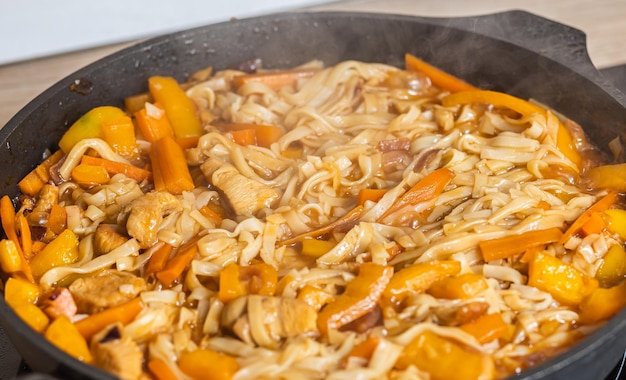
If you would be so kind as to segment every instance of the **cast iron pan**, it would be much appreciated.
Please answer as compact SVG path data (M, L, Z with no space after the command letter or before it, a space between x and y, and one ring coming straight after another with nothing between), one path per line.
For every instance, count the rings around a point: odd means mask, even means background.
M0 132L0 166L2 170L0 194L17 195L16 182L38 163L45 149L55 150L57 142L67 127L90 108L102 105L122 105L123 97L147 90L147 77L158 74L172 75L181 80L197 69L210 65L217 69L227 68L251 58L261 58L267 68L282 68L297 65L312 59L321 59L328 65L347 59L384 62L402 67L404 53L410 52L482 88L508 92L523 98L532 97L558 110L583 126L593 142L605 150L609 141L624 129L626 118L626 98L601 77L588 58L584 34L577 30L521 11L513 11L493 15L452 19L440 19L358 13L288 13L228 22L171 34L142 43L96 62L62 80L40 95L17 114ZM519 375L522 379L602 379L609 373L626 348L626 309L582 342L563 354ZM35 371L52 374L64 379L77 378L109 379L110 375L66 356L23 323L4 302L0 299L0 323L27 364Z

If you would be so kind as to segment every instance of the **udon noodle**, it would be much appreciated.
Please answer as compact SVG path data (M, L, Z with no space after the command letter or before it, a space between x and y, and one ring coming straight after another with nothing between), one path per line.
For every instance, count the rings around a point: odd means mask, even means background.
M8 237L0 248L2 267L9 276L4 297L22 318L60 348L121 378L298 379L503 379L567 350L618 312L625 302L623 232L616 221L623 216L617 188L601 180L613 166L601 165L600 155L586 142L579 126L541 105L491 91L480 91L454 78L452 87L426 72L348 60L326 68L317 60L287 71L250 73L232 69L204 74L184 85L202 132L179 136L177 108L158 96L158 85L150 83L151 95L140 95L141 107L125 112L134 119L131 149L107 130L129 121L107 107L68 134L95 122L97 131L69 144L39 169L40 186L22 193L14 219L4 200L2 222ZM174 133L149 132L142 123L169 120Z

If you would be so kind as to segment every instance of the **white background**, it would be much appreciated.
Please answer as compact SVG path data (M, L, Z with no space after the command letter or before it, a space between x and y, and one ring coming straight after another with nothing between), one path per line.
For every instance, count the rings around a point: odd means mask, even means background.
M233 17L249 17L274 12L284 11L328 2L332 0L180 0L176 1L162 0L0 0L0 64L8 63L81 49L132 40L216 22L225 21Z

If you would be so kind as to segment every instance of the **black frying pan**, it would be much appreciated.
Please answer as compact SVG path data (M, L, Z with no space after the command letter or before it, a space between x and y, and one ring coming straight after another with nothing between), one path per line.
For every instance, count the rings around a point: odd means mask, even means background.
M2 170L0 194L17 195L17 181L38 163L45 148L56 149L56 143L69 125L89 109L101 105L122 105L123 97L147 90L147 77L158 74L172 75L183 81L191 72L210 64L219 70L252 58L261 58L267 68L291 67L313 59L321 59L328 65L347 59L382 62L402 66L405 52L410 52L482 88L508 92L523 98L534 98L556 109L582 125L593 142L604 150L611 139L624 130L626 118L626 97L602 79L587 56L584 33L525 12L514 11L486 16L451 19L440 19L357 13L288 13L223 23L172 34L145 42L105 58L63 79L32 101L0 130L0 166ZM602 379L609 373L626 348L626 309L589 337L562 355L519 375L523 379ZM54 374L61 378L112 378L102 371L79 362L65 355L28 327L0 299L0 324L28 365L35 371Z

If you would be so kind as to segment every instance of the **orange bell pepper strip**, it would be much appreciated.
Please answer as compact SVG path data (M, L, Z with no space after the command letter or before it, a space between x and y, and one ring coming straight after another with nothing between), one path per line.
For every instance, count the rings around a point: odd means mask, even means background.
M405 56L405 67L407 71L421 72L427 75L435 86L447 91L454 92L472 90L477 90L479 89L458 78L436 67L431 65L411 54L407 53Z
M182 194L183 191L192 191L195 187L189 169L183 149L179 146L173 138L169 137L164 137L152 143L152 151L150 157L152 162L155 185L158 191L165 190L173 194ZM157 185L161 180L165 189L159 189ZM159 179L156 178L155 167L157 167Z
M446 168L440 168L430 173L423 178L397 200L378 220L378 222L386 224L393 222L398 213L402 213L409 209L420 212L425 210L433 205L437 196L441 194L446 187L454 177L454 172Z
M378 202L384 195L384 194L388 192L388 189L361 189L358 194L357 199L357 203L360 205L364 205L366 201Z
M112 323L119 322L125 325L133 321L143 308L144 305L140 297L134 299L91 315L75 322L74 325L78 331L86 340L90 340L93 335Z
M509 329L509 327L504 321L499 313L489 314L483 315L471 322L461 325L460 328L464 331L475 337L479 343L483 344L502 337L506 335Z
M26 175L23 179L18 182L18 187L22 193L33 197L40 191L44 184L48 183L50 180L50 175L49 171L51 167L61 159L64 155L63 151L58 150L48 157L34 169Z
M559 244L563 244L567 242L570 238L580 231L580 230L591 218L593 214L607 210L618 201L619 197L618 193L612 191L599 200L595 203L589 208L580 215L569 227L565 232L559 241Z
M41 292L38 285L25 280L13 277L9 277L5 283L4 294L4 299L7 304L12 307L21 303L25 303L36 304L39 298Z
M586 297L583 300L580 305L579 321L583 324L594 324L611 318L617 314L620 310L626 306L626 281L622 281L619 285L609 288L597 288Z
M472 380L493 378L495 373L493 360L487 355L471 350L456 342L442 337L431 331L425 331L413 339L404 349L395 364L395 368L403 370L413 365L430 374L430 379L437 380L455 379L460 380Z
M462 105L474 103L482 103L491 104L496 107L503 107L508 108L524 116L528 116L534 114L540 114L547 118L553 116L550 112L544 108L508 94L494 91L482 90L476 91L462 91L445 96L442 100L442 105L447 106ZM560 152L571 161L580 169L582 161L582 158L577 150L575 142L571 134L559 120L556 140L556 144Z
M334 300L335 297L332 294L314 286L307 284L298 292L297 299L301 300L318 311L326 304Z
M108 160L103 158L86 155L83 155L81 159L81 164L83 164L103 167L110 176L117 174L123 174L129 178L133 179L139 183L145 180L149 180L153 174L149 171L136 166L119 162Z
M58 145L64 153L68 153L75 144L84 139L91 138L102 138L102 122L110 120L116 120L127 115L119 108L111 106L100 106L92 109L79 118L65 133L60 140Z
M0 267L5 273L10 274L22 271L22 266L21 256L18 250L17 246L12 240L6 239L2 239L0 242Z
M360 265L359 274L351 281L346 286L345 291L334 300L321 309L318 315L317 325L322 335L326 335L330 329L338 329L366 314L375 308L382 294L390 280L393 274L393 268L372 263L365 263Z
M224 267L220 274L219 284L218 299L225 303L245 295L254 294L270 296L274 295L277 289L278 277L276 269L269 264L261 263L245 266L240 266L237 264L230 264Z
M156 276L165 287L169 287L175 280L181 276L184 271L195 257L198 252L197 239L193 239L177 249L174 255L165 265L162 269L156 272Z
M314 239L303 239L301 243L302 243L302 255L310 257L318 258L322 256L328 252L335 247L336 243L331 241L322 240Z
M356 223L357 223L362 214L364 209L362 205L359 205L345 215L325 226L296 236L279 242L279 245L289 245L294 244L307 238L318 238L337 229L345 230L351 227Z
M543 230L529 231L519 234L508 236L502 238L482 241L478 245L483 255L483 259L487 262L500 259L509 258L515 255L523 253L530 248L543 246L560 241L564 233L559 228L556 227Z
M53 321L43 335L53 344L63 351L81 361L88 363L93 363L93 357L88 347L87 340L78 330L76 325L71 323L69 319L65 316L60 316ZM101 327L103 328L107 325Z
M451 277L447 277L432 284L430 288L426 292L437 298L454 299L469 299L474 297L488 289L489 286L484 276L479 274L469 273L466 273Z
M423 293L428 289L436 282L445 278L459 274L461 270L461 263L454 260L444 260L416 264L402 269L394 274L383 293L383 299L393 304L399 304L408 296L410 292Z
M106 120L101 123L103 138L112 149L121 156L131 160L136 159L139 155L139 151L136 140L135 131L135 127L130 117L124 116L118 119Z
M215 380L231 380L239 368L239 365L235 358L219 352L207 349L195 349L197 350L184 352L179 356L178 365L182 372L194 379Z
M161 104L165 110L166 115L169 120L176 138L182 138L202 135L203 131L202 125L196 113L196 109L193 101L189 98L176 80L172 77L154 76L148 79L149 90L155 101Z
M237 89L242 86L248 83L253 82L261 83L273 90L276 91L283 87L288 86L295 87L299 79L304 79L312 77L319 70L303 70L296 69L294 70L288 70L268 72L248 74L237 76L233 78L233 84Z
M595 279L579 271L571 265L564 262L560 259L543 252L535 252L529 261L528 278L528 285L533 286L549 293L560 303L570 306L576 306L589 294L598 287L598 281Z
M17 234L16 223L16 214L11 201L9 197L6 195L0 198L0 220L4 231L8 239L13 242L20 258L21 267L21 271L29 281L34 282L34 278L30 266L25 257L20 244L20 241Z
M171 371L166 362L159 358L155 358L148 361L147 367L150 372L156 380L178 380L177 376Z

